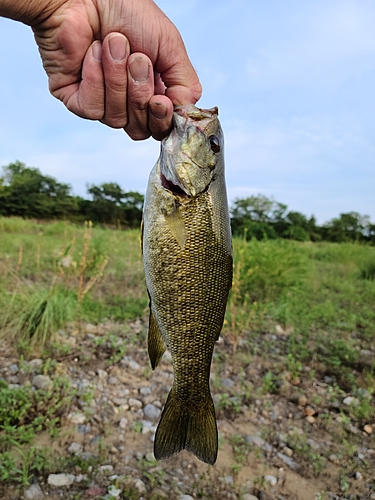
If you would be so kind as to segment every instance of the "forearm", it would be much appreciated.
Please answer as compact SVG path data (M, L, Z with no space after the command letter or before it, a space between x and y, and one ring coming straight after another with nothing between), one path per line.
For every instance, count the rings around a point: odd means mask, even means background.
M15 20L31 26L36 24L48 18L63 2L63 0L0 0L0 16Z

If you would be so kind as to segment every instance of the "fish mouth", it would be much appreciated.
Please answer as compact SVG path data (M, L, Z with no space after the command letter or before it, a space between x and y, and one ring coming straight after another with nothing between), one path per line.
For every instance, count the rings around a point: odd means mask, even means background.
M189 197L189 194L184 191L180 186L175 184L166 178L165 176L161 171L160 175L161 183L164 188L171 192L175 195L186 197Z
M187 199L193 197L192 195L184 191L180 186L175 184L167 179L162 172L161 174L160 172L161 186L166 189L176 196L182 197ZM211 182L207 184L207 185L203 190L196 194L199 195L207 192L210 186Z

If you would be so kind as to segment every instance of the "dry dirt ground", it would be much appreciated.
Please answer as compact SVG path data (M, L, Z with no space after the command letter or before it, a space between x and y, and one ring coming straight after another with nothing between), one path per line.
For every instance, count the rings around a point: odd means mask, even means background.
M153 455L153 439L160 412L172 383L173 371L170 358L166 355L154 373L149 367L144 339L147 326L145 321L138 320L124 326L109 322L102 325L84 325L84 331L79 333L72 328L59 332L59 341L64 348L55 352L55 362L38 361L42 356L34 355L24 362L8 345L3 345L0 354L0 377L17 387L26 384L37 384L35 377L39 374L45 375L44 383L64 375L78 390L70 410L63 417L59 436L52 440L46 432L38 435L33 445L52 448L67 460L50 464L49 470L36 475L30 479L31 486L21 487L14 484L0 484L0 498L5 499L146 499L196 499L200 498L258 500L375 499L375 457L374 422L356 422L350 404L344 399L353 395L336 392L334 379L308 367L302 367L297 375L287 371L280 373L277 380L269 378L267 374L277 361L270 356L248 355L246 343L241 341L233 363L232 348L222 339L217 343L212 368L212 391L217 409L220 448L216 465L208 466L186 451L166 461L155 462ZM272 338L275 344L284 342L287 335L280 327ZM60 475L52 477L51 471Z

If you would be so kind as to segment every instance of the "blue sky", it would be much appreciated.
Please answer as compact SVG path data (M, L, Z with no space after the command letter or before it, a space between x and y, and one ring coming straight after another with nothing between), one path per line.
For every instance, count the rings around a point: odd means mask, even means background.
M181 32L191 59L200 77L204 92L198 105L205 107L218 106L226 141L227 186L230 199L262 193L288 205L289 209L316 216L321 224L342 212L355 211L369 215L375 223L375 5L374 1L318 0L314 1L196 0L183 1L159 0L158 4L172 20ZM145 192L149 173L158 156L159 144L151 139L143 142L132 142L122 131L110 129L100 124L83 120L71 114L48 93L47 81L31 31L28 27L5 19L0 20L0 167L18 159L72 185L74 193L85 195L86 183L117 182L125 189Z

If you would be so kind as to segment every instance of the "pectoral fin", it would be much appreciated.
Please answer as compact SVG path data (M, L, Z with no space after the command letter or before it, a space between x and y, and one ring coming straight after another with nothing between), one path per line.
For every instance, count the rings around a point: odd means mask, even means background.
M166 349L159 327L154 317L151 307L150 308L149 330L148 333L148 353L153 371L159 363Z
M172 234L179 244L182 250L184 249L186 242L186 228L183 220L177 208L171 213L165 214L165 219L168 227Z

